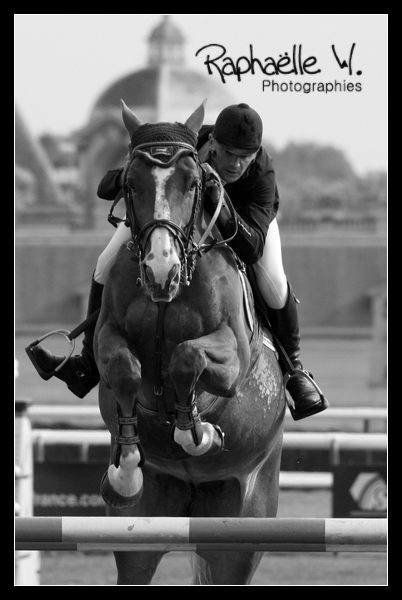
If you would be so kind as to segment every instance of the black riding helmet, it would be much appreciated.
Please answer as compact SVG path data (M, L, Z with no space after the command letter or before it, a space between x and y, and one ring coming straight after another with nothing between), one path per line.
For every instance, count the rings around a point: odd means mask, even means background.
M247 104L243 103L236 105L231 105L224 109L219 115L216 121L213 131L213 136L219 143L239 149L243 150L245 154L251 154L258 151L261 144L263 128L263 123L258 113Z

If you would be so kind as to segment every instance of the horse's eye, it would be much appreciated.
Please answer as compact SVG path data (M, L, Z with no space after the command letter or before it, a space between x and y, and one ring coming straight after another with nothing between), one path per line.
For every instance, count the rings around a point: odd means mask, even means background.
M126 192L130 194L130 195L135 194L136 190L134 183L130 181L128 181L125 185Z

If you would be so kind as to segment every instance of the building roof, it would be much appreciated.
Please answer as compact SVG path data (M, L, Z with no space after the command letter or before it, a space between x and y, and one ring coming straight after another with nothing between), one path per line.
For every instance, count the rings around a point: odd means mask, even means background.
M150 67L129 74L114 82L104 91L96 102L94 109L113 107L120 107L120 99L124 99L127 105L132 106L155 106L157 101L157 90L158 68L154 67Z
M113 82L100 96L96 101L93 110L92 117L98 116L102 111L121 110L120 103L121 98L132 110L141 109L146 116L146 120L156 121L165 120L180 120L182 112L195 109L207 97L207 112L213 119L227 105L233 103L233 99L225 89L223 84L214 77L203 74L185 67L184 48L185 39L180 30L173 24L168 16L164 16L161 23L154 28L148 38L148 66L128 74ZM142 118L141 110L138 117Z
M179 28L173 24L170 18L170 15L164 15L160 24L153 29L148 39L150 44L155 43L172 43L176 44L177 43L181 44L186 40Z
M162 94L169 103L180 105L183 102L186 106L195 100L199 105L207 96L208 100L207 107L219 103L222 109L233 101L216 81L194 71L188 69L169 66L162 75L162 67L149 67L132 73L123 77L112 84L104 91L96 102L94 109L118 107L120 111L120 102L122 98L129 107L154 107L159 104Z

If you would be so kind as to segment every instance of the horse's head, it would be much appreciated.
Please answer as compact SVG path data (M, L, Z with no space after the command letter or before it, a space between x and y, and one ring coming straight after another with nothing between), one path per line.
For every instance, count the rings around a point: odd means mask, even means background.
M199 207L201 188L201 170L198 163L195 149L198 132L203 122L205 110L203 103L189 118L185 124L171 123L142 124L134 114L123 102L123 120L131 138L131 153L124 177L124 184L126 208L139 258L142 275L142 283L154 302L169 302L177 295L182 277L186 277L187 248L191 242L196 215Z

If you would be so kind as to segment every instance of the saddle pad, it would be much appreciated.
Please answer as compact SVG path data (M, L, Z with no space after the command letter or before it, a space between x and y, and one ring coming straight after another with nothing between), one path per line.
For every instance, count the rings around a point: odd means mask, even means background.
M247 292L246 282L245 278L245 274L240 270L239 271L240 277L242 284L245 309L246 314L249 326L252 332L254 329L254 323L253 314L251 310L249 300L249 296Z
M252 331L254 330L254 326L253 313L250 306L250 297L248 293L247 294L247 289L246 276L243 271L239 270L240 277L242 284L243 290L243 294L245 309L246 314L249 326ZM273 352L277 353L276 348L273 343L263 331L263 344Z

